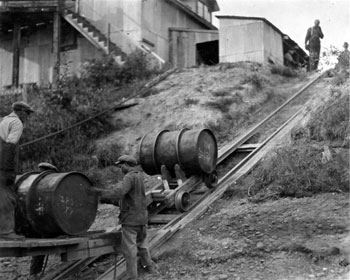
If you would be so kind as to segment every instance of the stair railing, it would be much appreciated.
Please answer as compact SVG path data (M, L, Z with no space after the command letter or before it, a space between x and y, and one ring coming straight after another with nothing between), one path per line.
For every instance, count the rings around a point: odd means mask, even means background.
M149 48L138 42L138 40L131 37L135 34L141 32L141 25L134 20L130 20L131 18L127 16L128 20L136 27L134 28L125 30L125 29L116 26L107 19L106 20L106 16L96 10L85 2L84 1L76 0L74 6L70 5L66 5L66 8L73 11L83 17L96 27L107 39L108 45L107 45L109 50L109 41L115 44L123 50L128 50L125 52L131 52L135 47L145 53L152 55L162 66L166 61L163 59Z

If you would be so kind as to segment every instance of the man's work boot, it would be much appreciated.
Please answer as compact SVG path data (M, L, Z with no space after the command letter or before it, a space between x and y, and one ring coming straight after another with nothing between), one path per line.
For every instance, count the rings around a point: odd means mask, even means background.
M0 234L0 241L1 239L4 240L12 240L23 241L25 240L25 236L16 234L17 233L11 232L13 233L4 234Z
M155 275L159 274L159 272L154 264L151 264L153 265L145 266L143 268L146 272L150 274Z

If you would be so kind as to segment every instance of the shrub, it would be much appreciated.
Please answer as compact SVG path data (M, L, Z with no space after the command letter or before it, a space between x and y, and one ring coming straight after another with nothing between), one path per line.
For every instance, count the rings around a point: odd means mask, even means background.
M313 140L323 141L340 139L344 141L349 131L349 95L344 93L344 95L336 97L312 114L307 126L310 132L310 138Z
M224 97L229 96L231 95L231 91L228 89L222 89L218 90L210 93L214 96L217 97Z
M287 77L294 77L298 76L298 73L294 70L288 67L281 65L273 65L270 70L272 74L276 74Z
M215 109L221 111L222 113L226 113L229 112L230 106L234 103L238 105L242 103L243 101L243 97L238 93L235 94L230 96L226 96L210 101L206 102L205 105L213 109Z
M199 99L187 98L185 98L184 101L185 106L196 105L199 103Z
M241 84L251 84L256 90L260 90L264 88L265 84L269 84L269 81L264 77L256 73L252 73L254 74L245 75L247 76L242 80Z
M322 148L304 144L294 147L288 146L276 150L275 155L271 158L264 165L260 165L256 170L254 185L251 187L250 192L253 195L261 194L276 197L287 197L285 196L297 197L308 196L315 193L323 192L348 191L349 179L347 175L347 168L344 168L344 165L334 159L328 162L322 163Z
M69 76L65 73L62 74L56 88L33 88L28 94L28 100L38 110L31 118L21 140L24 143L45 136L51 136L40 141L22 147L21 152L22 171L35 168L36 164L42 161L48 161L54 164L61 170L76 170L85 171L95 166L96 156L101 167L111 164L118 152L117 144L102 150L96 150L92 144L93 141L115 129L112 118L111 104L130 93L130 83L139 80L147 79L160 72L149 67L146 56L140 51L136 51L127 57L124 65L118 65L112 56L105 56L99 60L91 60L83 65L80 77L74 76ZM19 97L1 97L0 111L4 115L10 111L10 104ZM110 90L110 88L124 88L128 90ZM55 133L63 129L65 132ZM75 126L67 130L71 126Z

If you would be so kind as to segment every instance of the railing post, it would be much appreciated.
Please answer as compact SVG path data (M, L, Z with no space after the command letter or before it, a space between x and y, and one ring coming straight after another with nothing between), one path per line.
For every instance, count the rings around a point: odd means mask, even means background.
M75 0L75 13L78 14L79 14L80 0Z
M107 39L107 51L109 55L110 53L110 37L111 29L111 25L112 24L108 23Z

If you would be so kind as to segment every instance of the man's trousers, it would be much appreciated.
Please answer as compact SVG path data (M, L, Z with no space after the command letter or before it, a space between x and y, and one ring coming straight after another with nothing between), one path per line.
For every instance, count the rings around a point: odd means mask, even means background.
M0 170L0 234L6 234L13 233L15 229L15 209L17 201L17 197L14 184L16 175L14 171L8 171Z
M137 266L137 257L139 256L142 267L147 267L152 265L152 261L149 253L148 244L146 240L147 234L147 225L137 226L122 225L122 237L121 246L122 250L126 263L127 273L128 279L137 279L138 275Z
M319 61L320 53L320 46L316 46L312 47L310 45L309 58L310 62L309 69L311 71L317 70Z

